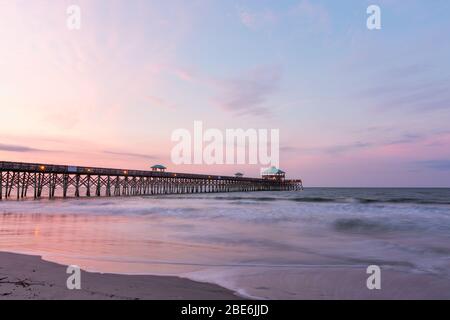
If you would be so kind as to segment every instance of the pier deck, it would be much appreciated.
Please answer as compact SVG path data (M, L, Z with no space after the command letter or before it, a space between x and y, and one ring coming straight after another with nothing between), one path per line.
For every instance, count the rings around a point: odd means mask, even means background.
M29 197L36 199L44 197L52 198L60 196L64 198L70 196L76 197L85 196L132 196L166 194L207 193L226 192L275 191L294 191L303 189L301 180L289 180L277 181L258 178L181 173L118 169L87 167L43 164L12 162L0 162L0 200L11 198L21 199Z

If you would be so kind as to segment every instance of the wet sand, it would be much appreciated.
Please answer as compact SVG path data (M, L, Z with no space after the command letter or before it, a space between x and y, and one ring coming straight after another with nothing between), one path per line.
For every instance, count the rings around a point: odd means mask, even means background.
M66 284L67 279L70 275L66 273L67 267L54 263L44 261L40 257L0 252L0 300L9 299L13 300L32 299L55 299L70 300L74 299L91 300L103 300L107 299L120 300L154 299L163 300L183 300L187 299L200 300L240 299L232 292L216 285L192 281L176 277L127 275L106 274L82 272L81 277L82 290L68 290Z
M287 268L283 270L239 270L239 275L229 275L228 279L224 276L224 285L232 280L236 287L252 288L243 292L248 296L260 299L279 300L394 300L450 300L450 280L436 275L405 272L390 269L389 267L381 266L381 290L369 290L366 285L368 276L364 267L359 268L342 266L316 267L306 267L300 268Z
M86 300L205 300L242 299L238 295L217 285L193 281L177 277L138 275L125 275L82 272L81 277L82 290L69 290L66 286L67 279L70 275L66 274L66 266L46 261L36 256L0 252L0 300L73 300L77 299ZM391 270L383 271L382 290L369 290L365 287L366 275L364 271L351 268L319 268L305 268L301 270L285 270L282 277L288 285L284 284L277 288L276 284L272 286L272 291L280 290L279 295L285 297L290 294L290 299L300 300L307 299L323 299L330 300L339 299L354 300L367 299L371 300L382 299L395 299L399 300L420 299L450 299L449 282L434 276L403 273ZM261 285L257 289L259 298L271 299L264 294L265 289L263 284L267 281L267 277L280 280L280 275L278 271L273 274L263 273L265 279L254 276L246 280L260 281Z

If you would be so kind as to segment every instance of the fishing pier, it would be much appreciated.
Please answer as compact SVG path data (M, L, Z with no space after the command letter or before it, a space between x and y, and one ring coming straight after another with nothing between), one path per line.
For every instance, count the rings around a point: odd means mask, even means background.
M156 167L150 171L103 168L12 162L0 162L0 200L12 198L17 200L27 198L39 199L45 197L51 198L60 197L65 197L135 196L175 194L269 191L298 191L303 189L302 180L284 180L284 172L278 169L271 168L262 178L243 177L241 173L234 176L225 176L167 172Z

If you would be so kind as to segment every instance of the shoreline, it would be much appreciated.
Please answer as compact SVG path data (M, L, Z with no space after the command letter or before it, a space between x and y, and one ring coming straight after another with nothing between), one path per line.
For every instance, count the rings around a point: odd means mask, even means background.
M221 297L182 291L176 283L184 283L183 289L200 290L197 283L206 283L220 288L235 298L254 300L328 300L391 299L400 300L423 299L450 299L449 248L445 245L450 242L448 208L439 204L450 196L448 191L410 191L326 190L321 189L307 193L306 201L292 193L275 193L259 195L237 195L204 197L192 199L172 197L168 199L128 198L117 201L92 198L87 200L27 203L11 202L1 203L0 223L1 227L0 250L21 255L40 256L43 261L60 264L58 284L65 290L68 275L62 266L79 265L87 272L81 285L99 298L186 299L221 299ZM113 287L103 284L91 289L85 285L86 276L109 274L105 277L148 278L150 283L138 292L123 279ZM18 281L34 275L31 268L25 269L24 257L12 259L7 272L1 272L5 260L0 254L0 276L14 276L19 271L15 278L5 278L9 285L30 286ZM380 268L381 289L372 290L367 285L368 276L367 268L374 265ZM56 298L60 296L44 296L39 290L36 299ZM0 291L5 297L12 296L12 286L10 291ZM40 258L36 259L31 265L42 265ZM46 273L30 280L41 281ZM391 203L377 204L386 199L391 199ZM158 278L160 289L152 283ZM341 199L349 199L346 203L336 202Z
M67 290L66 282L70 274L66 274L67 266L43 260L40 256L11 253L1 251L0 256L0 300L48 300L52 299L63 300L235 300L244 299L236 293L214 284L199 282L173 276L127 275L100 273L81 271L81 290Z
M450 300L449 282L430 274L416 274L384 269L382 290L367 290L365 286L367 274L363 269L339 267L321 268L304 268L300 274L297 270L286 270L283 276L292 286L304 288L301 292L288 298L272 298L262 295L256 296L249 293L244 294L236 290L232 291L220 285L176 276L142 275L130 275L81 271L81 290L69 290L66 285L67 279L72 275L66 273L67 269L65 265L43 260L40 256L0 251L0 300L189 300L351 300L382 300L386 299L401 300L433 299ZM259 276L279 278L279 272ZM289 290L289 288L279 287L272 290Z

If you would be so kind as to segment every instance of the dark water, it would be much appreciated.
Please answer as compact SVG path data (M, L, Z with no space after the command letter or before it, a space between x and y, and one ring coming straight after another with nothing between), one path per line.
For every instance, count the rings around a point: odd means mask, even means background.
M302 192L269 192L159 196L155 197L78 199L7 202L0 202L0 250L43 254L48 259L64 263L77 264L92 270L127 273L172 274L218 283L252 296L283 298L296 298L302 291L302 287L293 285L304 268L361 268L373 264L412 274L432 274L445 281L450 280L450 189L375 189L309 188Z

